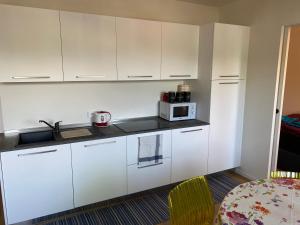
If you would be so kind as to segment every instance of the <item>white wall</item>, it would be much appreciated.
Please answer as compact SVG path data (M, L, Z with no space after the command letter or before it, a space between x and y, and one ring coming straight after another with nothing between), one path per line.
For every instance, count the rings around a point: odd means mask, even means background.
M220 9L220 22L247 25L251 25L251 32L248 67L247 78L247 87L244 126L242 159L241 164L241 170L245 173L254 178L267 177L268 164L270 149L270 142L272 123L272 116L274 112L274 103L277 67L279 50L281 27L283 25L300 23L300 1L296 0L238 0Z
M53 9L60 9L70 11L84 12L114 16L146 19L164 21L176 22L192 24L203 24L218 20L218 9L216 8L193 3L175 0L25 0L0 0L0 3L12 4L33 7Z
M9 130L42 126L38 122L39 119L59 121L57 120L62 120L63 124L82 123L90 122L87 113L97 110L106 110L111 112L114 120L135 117L151 116L158 115L158 103L161 91L176 90L177 84L182 83L179 81L151 81L147 82L111 82L79 83L53 83L49 84L45 83L33 84L4 84L0 85L0 94L2 101L2 105L4 129Z
M175 90L177 85L180 81L175 82L169 81L158 81L154 82L123 82L107 83L103 82L87 83L16 84L0 84L0 97L2 101L3 123L3 128L1 128L1 106L0 109L0 130L8 130L41 126L36 122L40 119L51 120L63 120L65 124L88 122L87 112L97 110L108 110L112 112L114 119L157 115L158 107L157 103L161 91ZM192 3L173 0L91 0L88 1L84 0L30 0L25 1L21 0L0 0L1 3L20 5L34 7L65 10L116 16L138 18L182 23L201 24L218 21L218 9L214 7L210 7Z

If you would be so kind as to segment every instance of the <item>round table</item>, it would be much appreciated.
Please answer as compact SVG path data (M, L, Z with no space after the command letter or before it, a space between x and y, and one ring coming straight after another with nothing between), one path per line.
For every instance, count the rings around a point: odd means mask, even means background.
M300 180L290 179L262 179L239 185L226 195L220 207L219 213L222 225L300 225Z

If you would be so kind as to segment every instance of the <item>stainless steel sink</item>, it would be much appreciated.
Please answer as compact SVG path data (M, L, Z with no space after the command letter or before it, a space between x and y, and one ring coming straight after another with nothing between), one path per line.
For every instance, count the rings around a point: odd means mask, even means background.
M55 139L55 138L54 134L52 130L48 130L46 131L31 132L25 133L21 133L19 136L19 140L18 145L28 144L35 143L43 142L54 141Z

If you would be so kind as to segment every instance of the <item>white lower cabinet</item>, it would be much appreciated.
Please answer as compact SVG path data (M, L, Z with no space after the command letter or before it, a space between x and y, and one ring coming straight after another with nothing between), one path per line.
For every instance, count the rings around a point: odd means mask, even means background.
M70 145L53 146L6 152L1 153L1 157L3 177L2 179L5 199L6 214L7 224L11 224L51 214L71 209L73 208L72 172L71 165L71 156Z
M71 144L72 152L73 181L74 185L74 201L75 207L86 205L97 202L117 197L127 194L126 165L126 137L119 137L115 138L111 138L92 141L82 142Z
M170 184L171 174L171 130L165 131L151 132L138 134L127 136L127 168L128 172L127 176L128 186L128 192L129 194L153 188L165 185ZM142 138L147 137L155 136L159 135L160 139L160 143L162 158L163 156L161 163L144 167L138 164L139 146Z
M210 146L208 165L208 173L213 173L238 167L240 166L243 124L245 89L246 84L245 80L217 80L212 82L211 91L210 121L210 127L209 148Z
M169 158L164 158L162 164L146 167L142 168L138 168L137 165L132 165L128 166L128 194L129 194L150 189L170 184L171 168L171 159Z
M193 177L207 174L208 143L209 126L198 126L196 127L192 127L172 130L172 177L171 181L172 183L181 181Z

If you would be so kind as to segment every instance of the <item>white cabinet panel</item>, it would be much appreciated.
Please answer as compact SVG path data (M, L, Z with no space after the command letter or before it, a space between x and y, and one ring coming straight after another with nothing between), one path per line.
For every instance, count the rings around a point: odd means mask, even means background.
M117 40L117 56L118 78L120 80L160 80L161 52L161 22L133 19L123 18L116 18Z
M212 82L211 97L210 129L209 146L209 150L208 173L212 173L237 167L240 165L241 150L242 130L244 108L245 80L219 80Z
M199 26L182 24L170 23L162 23L162 66L161 79L197 79L198 75L198 62L199 40Z
M59 16L59 11L4 5L0 5L0 27L1 31L0 42L0 82L35 82L58 81L63 81L61 48L60 29Z
M171 158L171 132L172 131L169 130L165 131L161 131L145 133L138 134L132 135L127 136L127 165L137 164L138 155L139 141L139 137L143 137L157 135L162 135L162 141L161 146L162 144L162 150L163 158Z
M128 178L128 193L133 193L157 187L165 185L170 183L171 175L171 130L163 131L145 133L127 136L127 152ZM144 167L140 167L138 164L139 138L154 136L155 135L160 135L162 154L163 158L162 160L162 164L158 164Z
M212 79L231 79L235 78L240 79L244 79L246 75L247 69L248 52L249 40L249 36L250 28L245 26L233 25L227 24L223 24L215 23L214 26L214 34L213 51L212 74Z
M73 208L72 170L71 165L71 153L69 145L61 145L57 146L54 146L15 151L1 153L2 168L4 185L6 209L8 221L9 224L15 223L67 210Z
M64 81L76 81L109 80L117 80L116 55L116 32L115 17L104 16L67 12L61 12L62 49L63 53L64 77Z
M172 183L177 182L197 176L204 175L207 173L208 147L208 142L209 126L199 126L197 127L192 127L173 130L172 131Z
M73 179L74 187L74 199L75 207L81 206L125 195L127 194L126 165L126 137L119 137L117 138L113 138L91 141L77 143L71 144L72 152Z
M136 164L134 165L128 166L128 194L129 194L149 189L165 185L170 184L171 172L171 159L169 158L164 158L162 164L146 167L142 168L138 168Z

